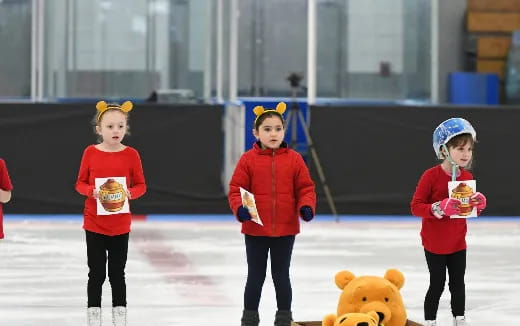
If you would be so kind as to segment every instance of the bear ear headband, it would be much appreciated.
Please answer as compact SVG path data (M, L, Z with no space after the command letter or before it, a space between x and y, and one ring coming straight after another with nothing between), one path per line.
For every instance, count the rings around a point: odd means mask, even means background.
M267 109L267 110L262 106L258 106L254 107L253 112L254 112L256 116L255 121L255 125L258 118L265 113L271 112L275 112L281 115L286 111L286 103L284 102L279 102L274 110L272 109Z
M114 104L108 104L104 101L100 101L96 103L96 108L98 112L97 118L96 122L97 121L98 123L103 113L110 109L116 109L120 110L125 113L126 113L132 110L133 106L132 102L128 101L124 102L122 105Z

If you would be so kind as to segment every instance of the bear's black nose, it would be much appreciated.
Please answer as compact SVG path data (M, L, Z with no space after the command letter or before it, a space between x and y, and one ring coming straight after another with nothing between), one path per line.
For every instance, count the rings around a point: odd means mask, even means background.
M369 326L368 322L360 322L355 325L357 326Z
M385 316L384 313L380 312L377 312L377 313L379 317L380 323L383 321Z

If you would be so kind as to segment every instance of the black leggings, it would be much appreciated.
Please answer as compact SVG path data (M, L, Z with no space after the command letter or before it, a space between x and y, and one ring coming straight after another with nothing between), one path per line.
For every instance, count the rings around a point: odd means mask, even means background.
M89 269L87 290L88 298L88 307L101 307L102 286L106 278L106 266L108 257L108 276L112 291L112 304L114 307L119 306L127 306L126 298L125 267L127 260L129 233L115 236L109 236L87 231L86 232L87 256Z
M445 255L439 254L434 254L425 250L425 254L430 276L430 284L425 297L424 306L424 312L425 320L436 320L439 301L444 289L446 278L446 268L449 275L449 289L451 296L451 308L453 316L464 316L465 310L465 287L464 278L466 266L466 250L462 250L454 253Z
M278 310L291 310L292 296L292 291L289 272L290 265L295 236L271 237L255 236L245 235L245 240L248 268L248 272L244 295L244 310L258 310L263 284L265 280L266 274L268 254L270 250L271 268L271 273L275 289Z

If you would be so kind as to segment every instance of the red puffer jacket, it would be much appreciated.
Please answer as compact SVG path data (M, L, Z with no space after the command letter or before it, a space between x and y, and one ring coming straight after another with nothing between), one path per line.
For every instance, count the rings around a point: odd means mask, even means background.
M287 148L287 144L283 143L279 149L262 149L256 142L252 149L242 155L231 178L228 198L231 210L236 215L238 209L242 204L240 192L241 187L253 193L260 218L264 226L251 221L245 221L242 225L242 233L257 236L268 236L275 237L280 236L295 235L300 232L299 216L299 209L303 206L310 206L315 213L316 200L315 187L308 170L300 154L291 149Z

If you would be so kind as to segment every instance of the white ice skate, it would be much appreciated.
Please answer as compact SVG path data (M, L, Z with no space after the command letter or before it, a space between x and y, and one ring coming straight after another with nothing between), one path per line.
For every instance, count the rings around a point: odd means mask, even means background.
M453 325L456 326L468 326L469 324L466 319L465 316L455 316L453 320Z
M436 321L437 320L426 320L425 325L426 326L437 326Z
M100 326L102 325L102 321L101 308L99 307L90 307L88 308L87 309L87 318L88 326Z
M112 307L112 314L113 326L126 326L127 324L127 308L123 306Z

